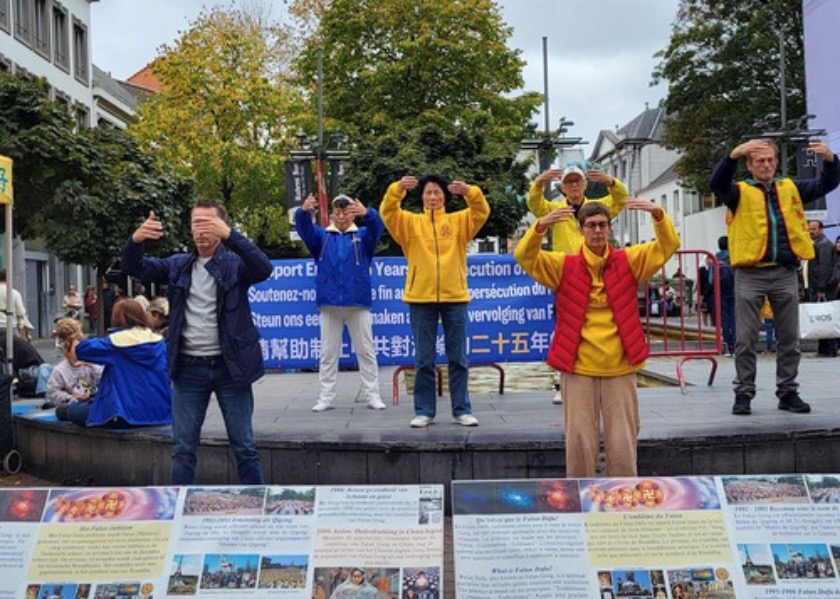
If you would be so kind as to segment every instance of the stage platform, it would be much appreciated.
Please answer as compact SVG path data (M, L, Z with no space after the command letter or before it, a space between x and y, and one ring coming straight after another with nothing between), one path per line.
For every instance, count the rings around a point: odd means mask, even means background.
M564 476L562 407L551 403L553 391L472 392L471 398L480 426L473 428L452 424L448 394L440 397L437 421L427 429L412 429L407 425L413 414L411 398L401 387L399 406L391 405L393 368L381 369L382 396L389 408L375 412L358 400L358 374L346 371L339 374L339 397L335 409L320 414L310 411L318 392L317 373L268 374L255 385L255 431L267 481L272 484L310 485L450 483L453 479L548 478ZM721 356L714 386L706 386L710 363L701 361L686 363L686 377L692 385L684 396L678 387L640 388L642 427L639 448L639 475L680 475L762 473L840 473L840 360L804 355L800 375L802 397L813 405L811 414L792 414L777 409L774 393L775 356L759 357L759 392L750 417L731 415L733 359ZM20 400L14 404L16 444L23 457L25 471L45 479L85 485L162 485L167 484L171 441L169 426L119 431L84 429L55 421L53 411L36 408L40 401ZM236 471L227 446L223 422L218 408L212 403L204 429L199 458L198 484L237 484ZM676 361L660 357L649 361L647 371L673 377Z

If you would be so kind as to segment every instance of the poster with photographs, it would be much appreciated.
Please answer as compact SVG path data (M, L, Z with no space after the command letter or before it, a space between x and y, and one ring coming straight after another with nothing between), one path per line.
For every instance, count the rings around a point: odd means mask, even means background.
M799 597L840 597L840 475L771 475L763 476L617 478L544 480L455 481L452 486L455 588L458 599L476 599L499 595L513 599L539 596L612 599L735 599Z
M416 486L262 487L61 488L0 490L0 598L65 599L146 599L170 597L277 597L301 599L443 599L443 485Z

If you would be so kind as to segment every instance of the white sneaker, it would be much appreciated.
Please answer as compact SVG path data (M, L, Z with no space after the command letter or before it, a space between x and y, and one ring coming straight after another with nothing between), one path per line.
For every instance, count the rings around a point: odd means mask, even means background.
M324 400L318 400L318 402L313 406L312 411L315 412L323 412L329 410L334 409L334 405L332 401Z
M434 418L426 416L418 415L413 418L410 422L410 428L425 428L434 423Z
M370 400L367 405L369 409L378 410L382 410L387 409L381 398L377 397Z
M478 426L479 422L475 416L471 414L461 414L463 415L453 417L453 422L460 425L465 426Z
M561 404L563 403L562 394L559 388L556 392L555 396L553 397L552 402L554 404Z

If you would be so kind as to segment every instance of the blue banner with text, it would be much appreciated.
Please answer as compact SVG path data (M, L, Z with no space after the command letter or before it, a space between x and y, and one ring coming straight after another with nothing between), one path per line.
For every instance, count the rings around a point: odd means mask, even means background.
M468 308L468 355L472 363L542 361L545 357L553 327L553 293L530 278L509 254L501 255L469 255L468 260L468 281L471 299ZM250 289L252 317L260 332L265 368L290 370L316 367L320 356L319 312L315 303L315 277L318 267L311 258L273 261L274 272L270 279ZM379 366L413 364L414 348L409 323L408 306L402 301L407 265L403 257L375 258L372 267L372 315L374 343ZM356 362L346 330L341 355L341 365L351 366ZM439 326L437 346L438 357L445 361L442 331Z

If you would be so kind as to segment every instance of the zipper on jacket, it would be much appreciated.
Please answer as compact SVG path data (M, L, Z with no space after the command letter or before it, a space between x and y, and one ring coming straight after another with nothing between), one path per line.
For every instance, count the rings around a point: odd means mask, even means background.
M440 263L439 246L434 215L434 211L431 211L431 220L433 231L435 249L436 265L436 293L437 303L440 303L440 289L441 285L440 274Z

